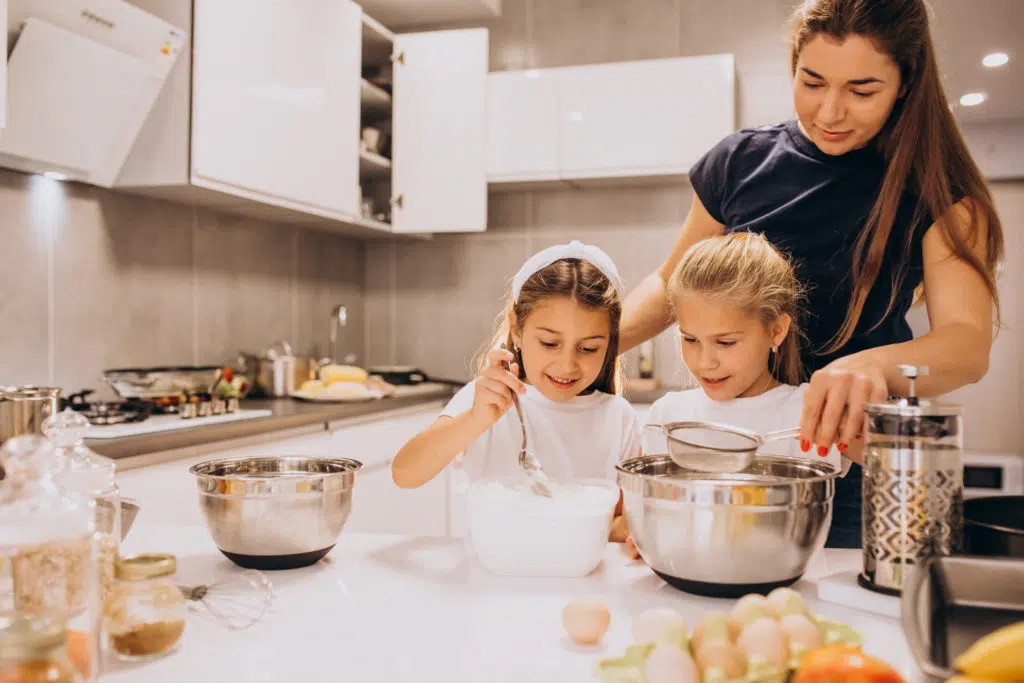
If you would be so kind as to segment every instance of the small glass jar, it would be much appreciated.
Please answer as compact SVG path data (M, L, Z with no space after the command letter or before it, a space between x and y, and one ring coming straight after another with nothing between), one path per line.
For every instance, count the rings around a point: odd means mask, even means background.
M54 461L50 444L38 435L23 435L5 442L3 456L7 476L0 488L0 595L5 611L12 612L15 617L32 619L47 616L61 619L72 663L77 667L83 680L94 681L98 677L100 607L94 520L94 502L88 497L63 490L52 480L50 468Z
M68 655L68 633L62 620L49 617L20 615L0 620L0 683L81 683L82 679Z
M81 414L69 408L46 419L43 424L43 432L53 445L56 457L53 474L54 480L63 488L91 497L95 502L95 526L99 551L99 573L101 585L101 599L105 601L114 585L114 565L118 554L121 537L121 502L119 489L116 483L116 462L96 453L84 445L85 434L90 427L88 420Z
M142 661L162 657L175 650L184 632L187 610L185 598L173 580L176 569L176 557L168 554L143 554L118 559L115 568L116 583L104 606L104 620L108 647L119 658L129 661Z

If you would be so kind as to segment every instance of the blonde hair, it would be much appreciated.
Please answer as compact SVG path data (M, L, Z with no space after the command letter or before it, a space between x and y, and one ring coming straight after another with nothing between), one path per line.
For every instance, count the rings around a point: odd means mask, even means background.
M778 380L794 385L799 384L804 373L800 355L800 331L798 322L802 290L791 265L763 236L748 231L705 239L692 246L684 255L668 281L668 294L674 310L683 295L695 293L716 297L755 316L768 328L785 313L793 319L789 331L774 357L771 370Z
M496 322L495 330L487 345L481 349L475 364L478 373L486 366L488 353L502 344L515 351L521 381L526 379L521 354L515 347L509 321L511 315L521 329L531 312L538 304L553 298L567 298L587 308L608 311L610 321L609 338L605 359L598 377L584 391L588 393L594 390L610 394L619 394L622 384L619 357L619 325L622 309L621 297L610 281L597 267L585 260L573 259L561 259L531 275L523 284L518 300L514 299L510 290L507 295L506 306Z

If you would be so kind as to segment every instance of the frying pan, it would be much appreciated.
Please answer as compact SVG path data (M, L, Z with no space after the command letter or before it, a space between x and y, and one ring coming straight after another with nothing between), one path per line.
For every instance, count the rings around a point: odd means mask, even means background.
M378 366L367 369L368 374L380 376L385 382L397 386L406 386L427 383L433 383L461 387L465 385L465 381L438 378L429 376L421 370L412 366Z
M1024 558L1024 496L996 496L970 499L964 501L964 550L966 554L982 556Z

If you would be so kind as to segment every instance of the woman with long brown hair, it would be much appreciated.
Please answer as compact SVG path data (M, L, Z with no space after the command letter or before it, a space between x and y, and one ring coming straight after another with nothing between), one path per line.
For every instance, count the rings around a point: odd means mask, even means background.
M979 380L987 373L992 337L1000 316L995 271L1003 253L1002 228L989 191L963 140L942 88L924 0L807 0L796 9L790 49L796 120L731 134L706 154L689 173L695 196L676 243L663 265L632 292L625 302L620 337L623 351L659 333L672 322L665 283L688 248L705 237L738 231L757 231L792 259L806 292L804 366L811 375L801 421L801 448L826 453L833 444L844 451L862 429L864 403L906 393L908 387L897 366L905 363L930 367L917 386L921 395L937 395ZM838 484L829 546L860 546L860 468L855 466ZM915 340L905 316L917 294L924 295L932 330Z

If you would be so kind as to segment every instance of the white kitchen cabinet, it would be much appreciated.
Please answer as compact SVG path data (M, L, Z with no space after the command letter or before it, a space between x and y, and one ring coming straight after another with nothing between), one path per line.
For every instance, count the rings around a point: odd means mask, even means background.
M489 136L501 139L489 141L490 150L517 150L515 158L494 152L489 158L488 178L499 186L527 182L684 177L693 163L719 140L735 130L735 68L733 55L726 54L568 67L538 71L538 81L547 81L546 90L536 82L525 106L518 103L530 87L505 74L493 74L497 86L491 91ZM495 110L517 111L520 115L534 118L534 126L527 126L517 117L494 114ZM540 148L550 144L554 124L556 172L551 171L551 153ZM553 114L555 122L538 120ZM524 81L531 72L522 72Z
M486 29L457 30L404 34L395 36L393 142L392 221L394 231L403 233L480 232L486 229L487 203L486 95L488 63L488 33Z
M487 140L488 160L487 172L490 183L523 178L531 180L555 180L559 177L558 154L559 101L558 70L531 70L511 72L498 72L488 75Z
M194 0L194 17L192 183L213 188L234 187L333 212L355 216L359 215L359 188L358 136L360 116L361 8L349 0L306 0L297 4L270 0Z
M417 239L430 232L468 232L485 230L487 193L485 136L486 122L487 30L473 29L396 35L364 13L353 0L314 0L297 4L280 0L132 0L143 9L177 25L194 26L191 47L181 55L123 167L115 186L124 191L201 205L260 219L303 225L368 239L404 234ZM362 147L362 126L379 124L392 137L387 157ZM378 211L391 206L391 223L364 216L362 199L373 200ZM364 69L386 65L382 78L391 80L391 93L364 77Z

